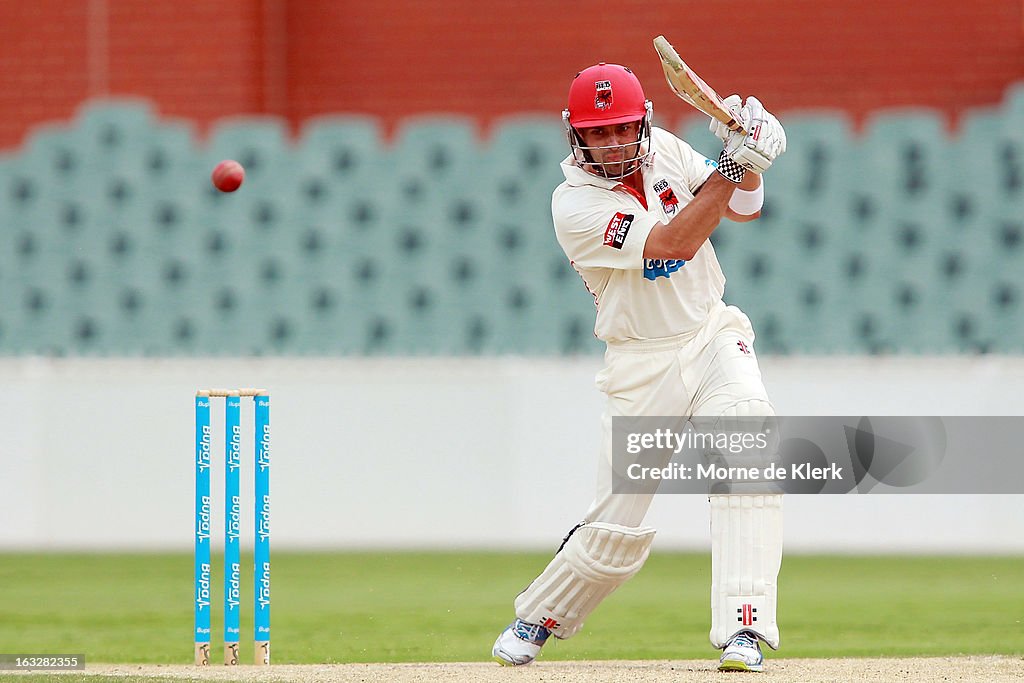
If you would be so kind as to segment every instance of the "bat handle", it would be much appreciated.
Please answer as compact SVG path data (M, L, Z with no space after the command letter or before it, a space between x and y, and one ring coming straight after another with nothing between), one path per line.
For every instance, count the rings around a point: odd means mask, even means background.
M730 130L746 135L748 131L734 118L730 118L729 122L725 122L725 124Z

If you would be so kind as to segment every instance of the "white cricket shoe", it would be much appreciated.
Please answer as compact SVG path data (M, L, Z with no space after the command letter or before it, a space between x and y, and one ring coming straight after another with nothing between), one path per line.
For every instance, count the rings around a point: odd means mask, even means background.
M753 634L747 631L741 631L729 639L720 658L719 671L743 671L762 672L764 659L760 647L758 638Z
M550 635L550 631L545 627L523 621L517 618L497 638L492 649L492 655L495 661L504 666L518 666L530 664L536 658L544 644Z

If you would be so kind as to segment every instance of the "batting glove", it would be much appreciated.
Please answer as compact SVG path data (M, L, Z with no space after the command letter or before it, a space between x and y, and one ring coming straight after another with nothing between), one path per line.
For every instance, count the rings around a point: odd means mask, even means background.
M725 98L723 102L729 110L736 121L742 123L742 102L741 97L736 93ZM720 139L723 143L727 142L729 137L732 132L725 124L712 117L709 128L710 132Z
M767 112L759 100L752 96L748 98L741 109L742 123L747 132L745 136L732 131L725 141L725 155L741 167L759 174L768 169L777 157L785 151L787 142L784 129L775 116Z

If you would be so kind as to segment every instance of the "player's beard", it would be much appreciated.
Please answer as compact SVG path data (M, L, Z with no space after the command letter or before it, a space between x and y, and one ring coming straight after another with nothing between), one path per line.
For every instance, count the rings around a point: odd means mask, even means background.
M641 143L637 142L622 146L620 153L622 159L613 161L607 161L605 156L602 157L602 163L598 167L598 173L612 179L619 179L627 177L635 173L640 169Z

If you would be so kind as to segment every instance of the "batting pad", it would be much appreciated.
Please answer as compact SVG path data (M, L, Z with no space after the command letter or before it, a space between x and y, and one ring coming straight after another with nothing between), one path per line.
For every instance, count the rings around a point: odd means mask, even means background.
M712 623L709 639L716 648L724 648L731 636L745 630L756 634L774 649L778 649L780 636L776 620L777 580L782 558L782 495L715 495L710 497L711 508L712 564L712 584L711 589Z
M628 527L609 523L594 522L583 524L574 531L545 569L515 601L516 616L529 623L542 625L558 638L569 638L581 628L585 619L598 604L631 577L637 573L647 559L656 530L650 527Z

